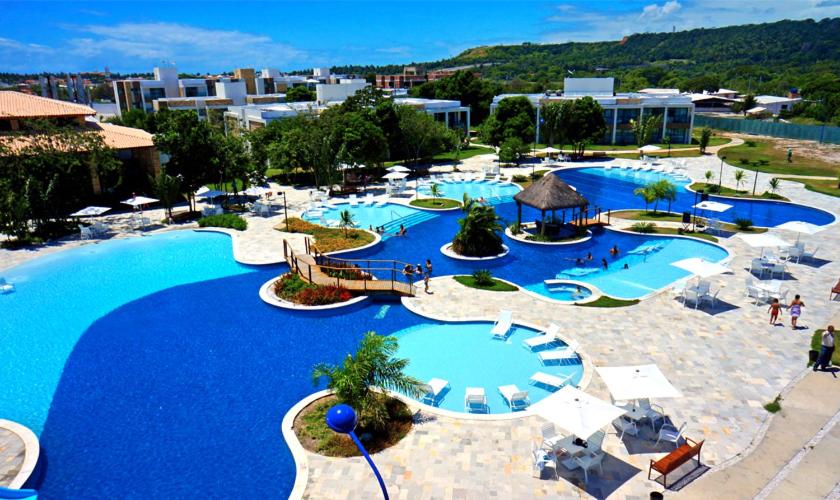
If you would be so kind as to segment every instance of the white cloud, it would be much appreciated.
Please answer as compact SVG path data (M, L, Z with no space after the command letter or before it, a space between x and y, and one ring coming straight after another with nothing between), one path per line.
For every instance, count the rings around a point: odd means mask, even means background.
M642 19L661 19L669 16L681 8L681 4L676 0L666 1L661 7L657 4L651 4L644 7L640 17Z

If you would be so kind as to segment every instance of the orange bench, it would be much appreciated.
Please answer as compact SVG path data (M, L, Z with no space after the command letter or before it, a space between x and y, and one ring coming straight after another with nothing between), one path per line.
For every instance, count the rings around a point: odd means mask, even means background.
M701 449L704 441L696 442L686 437L685 443L658 460L650 460L650 464L648 480L651 480L652 471L658 471L663 479L663 486L667 489L667 474L675 470L696 456L698 463L698 467L702 465L700 457Z

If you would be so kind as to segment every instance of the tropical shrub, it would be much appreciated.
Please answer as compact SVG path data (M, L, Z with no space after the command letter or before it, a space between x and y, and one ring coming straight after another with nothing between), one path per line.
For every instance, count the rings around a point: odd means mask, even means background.
M704 189L703 192L711 194L715 194L720 192L720 188L721 187L716 184L707 184Z
M452 241L452 250L461 255L476 257L482 257L498 255L503 251L501 232L503 228L500 223L500 219L492 206L487 206L474 203L466 194L462 210L466 213L465 217L459 220L459 229Z
M521 233L522 231L519 223L515 222L509 226L509 230L510 230L512 234L517 235Z
M491 271L486 269L479 269L481 270L476 270L471 274L474 280L476 285L483 286L492 286L494 282Z
M739 163L743 165L748 165L750 164L750 160L747 158L739 158Z
M733 221L739 230L746 231L751 229L753 225L753 221L748 218L737 218Z
M240 216L233 214L218 214L204 217L198 220L198 225L201 227L217 227L228 228L242 231L247 229L247 221Z
M350 300L352 296L349 291L342 287L330 286L316 286L302 289L296 296L296 303L309 306L326 305Z
M656 233L656 225L650 222L635 222L630 228L632 231L640 233Z
M354 355L348 354L341 365L331 365L320 363L313 368L313 381L316 385L322 378L326 379L328 388L334 391L336 397L340 402L353 407L359 418L359 426L381 429L387 427L390 417L387 403L391 397L374 390L378 388L400 392L415 397L422 393L422 382L404 373L409 361L394 357L398 348L397 338L392 336L379 336L373 331L365 333Z
M745 144L747 147L756 147L757 145L756 141L752 140L747 140L746 139Z
M528 180L528 176L519 174L515 174L512 178L513 182L525 182Z

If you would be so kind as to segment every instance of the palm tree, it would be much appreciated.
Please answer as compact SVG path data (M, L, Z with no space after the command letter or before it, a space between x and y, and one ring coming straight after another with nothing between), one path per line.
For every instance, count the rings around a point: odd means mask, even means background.
M348 354L341 365L329 365L321 362L313 368L313 382L317 385L321 378L326 378L328 388L332 390L339 401L352 407L357 411L361 426L382 429L387 425L390 416L386 405L388 397L374 390L375 388L401 392L413 397L419 396L422 392L422 382L404 373L409 361L394 357L398 348L398 339L392 336L380 336L370 330L362 338L354 355Z
M771 193L774 194L776 193L780 186L780 179L775 177L772 177L768 182L770 189Z
M659 200L663 200L668 201L668 212L670 212L671 203L677 199L677 189L675 184L666 179L662 179L655 182L650 186L656 196L654 211L656 213Z
M645 204L645 210L647 213L649 204L657 200L658 200L657 194L652 187L652 185L647 185L635 189L633 194L639 196L644 200Z
M705 173L706 184L709 184L712 180L714 177L714 172L710 170L707 170Z
M433 183L430 187L430 195L435 199L434 204L437 205L440 203L436 200L442 196L442 193L438 184Z
M480 257L498 255L502 250L502 239L500 234L503 229L501 222L493 207L475 204L470 198L465 195L463 211L467 214L464 218L459 219L459 229L452 241L452 249L457 253L462 255Z
M346 239L348 235L348 228L355 227L355 220L353 215L350 210L345 209L340 212L339 226L344 230L344 235Z
M745 178L745 171L739 169L734 172L734 177L736 184L736 191L738 191L740 187L740 185L744 182Z

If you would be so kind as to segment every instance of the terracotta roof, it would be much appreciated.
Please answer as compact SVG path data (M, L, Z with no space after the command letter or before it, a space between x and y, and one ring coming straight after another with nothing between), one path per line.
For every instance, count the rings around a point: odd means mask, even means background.
M552 210L579 207L588 205L588 200L563 181L556 175L550 173L543 176L543 178L529 186L515 195L514 198L517 202L542 210Z
M128 149L154 146L153 135L141 129L127 127L106 123L99 123L87 121L88 128L99 131L102 135L107 146L114 149Z
M36 96L14 91L0 91L0 118L42 118L68 116L76 116L95 115L96 111L89 106Z

